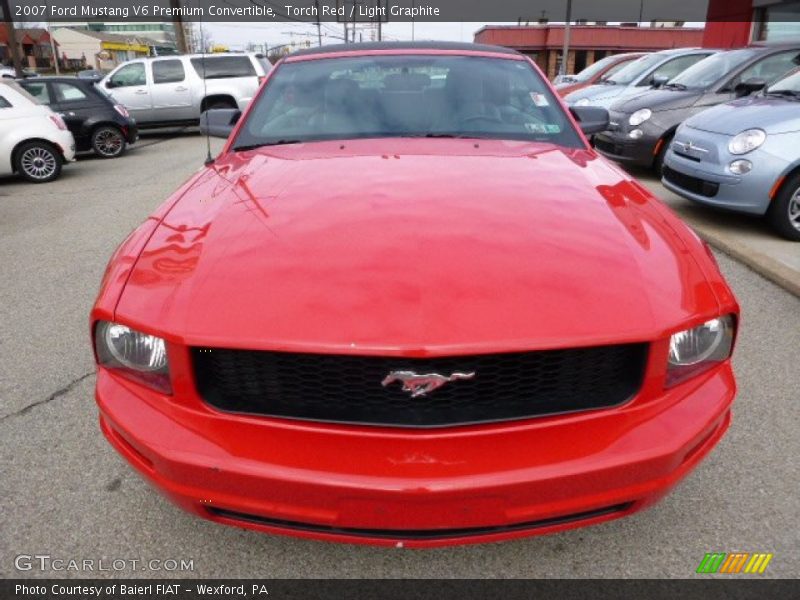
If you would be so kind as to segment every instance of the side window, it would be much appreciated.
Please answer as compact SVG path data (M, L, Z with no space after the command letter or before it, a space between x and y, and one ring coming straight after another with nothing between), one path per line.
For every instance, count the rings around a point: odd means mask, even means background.
M637 86L647 86L651 85L656 77L665 77L670 80L697 62L707 57L707 54L698 54L679 57L671 60L663 64L654 70L651 76L640 82Z
M120 87L141 86L146 85L145 67L143 63L133 63L123 67L119 70L111 77L111 81L114 87Z
M182 82L185 78L185 72L181 60L172 60L165 60L155 61L152 63L153 75L153 80L155 84L164 83Z
M12 106L10 102L5 98L2 96L0 96L0 109L5 108L11 108Z
M47 84L43 82L25 82L23 85L24 89L32 96L42 104L50 104L51 102L48 89Z
M84 100L88 97L78 86L68 83L54 82L53 85L55 98L57 102L72 102Z
M212 79L256 76L256 71L248 56L213 56L204 58L193 58L189 60L197 73L201 78Z
M770 83L800 64L800 54L795 50L778 53L767 57L748 67L735 77L726 85L726 89L731 90L739 83L755 78L764 80L768 83Z

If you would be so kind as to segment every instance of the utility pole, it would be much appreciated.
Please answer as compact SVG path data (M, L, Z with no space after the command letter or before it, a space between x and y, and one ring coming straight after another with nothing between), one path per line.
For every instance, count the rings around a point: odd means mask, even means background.
M180 13L180 0L170 0L170 6L173 10L173 17L172 19L175 32L177 50L183 54L187 54L188 52L187 42L183 22Z
M320 7L319 0L315 0L314 3L315 6L316 20L318 42L318 46L321 47L322 45L321 24L320 17Z
M8 34L9 44L13 66L15 70L17 78L23 78L22 64L16 37L15 28L12 19L12 15L9 7L8 0L0 0L0 7L3 13L3 20Z
M413 42L415 39L415 21L414 17L412 16L411 23L411 38ZM415 8L414 4L414 0L412 0L411 4L412 8L412 14L413 15L413 9Z
M562 76L566 75L567 71L568 56L570 39L571 9L572 0L567 0L566 13L566 19L564 33L564 42L562 52L562 59L559 71L559 75Z

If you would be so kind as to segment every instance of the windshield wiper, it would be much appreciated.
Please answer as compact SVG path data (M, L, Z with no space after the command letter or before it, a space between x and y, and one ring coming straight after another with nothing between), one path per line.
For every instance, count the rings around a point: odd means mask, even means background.
M282 139L273 141L256 143L247 145L236 146L232 149L235 151L245 151L259 148L263 147L283 145L297 144L303 142L300 140Z
M616 84L618 83L611 79L601 79L599 83L603 85L618 85Z
M683 91L688 89L689 88L685 85L680 83L667 83L662 86L662 89L675 89Z

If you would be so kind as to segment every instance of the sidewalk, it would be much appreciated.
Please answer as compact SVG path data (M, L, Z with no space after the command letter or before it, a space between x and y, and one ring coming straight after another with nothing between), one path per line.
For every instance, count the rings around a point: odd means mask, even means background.
M631 174L666 203L704 239L715 248L724 252L795 295L800 297L800 243L788 241L776 235L762 219L711 209L691 202L680 197L663 187L655 176L647 171L637 171Z

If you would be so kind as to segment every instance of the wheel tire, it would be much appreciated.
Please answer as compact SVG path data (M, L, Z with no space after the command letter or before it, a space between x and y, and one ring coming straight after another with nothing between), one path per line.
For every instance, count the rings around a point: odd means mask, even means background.
M63 159L60 153L52 144L41 141L33 141L22 144L16 151L14 157L14 167L16 172L27 181L34 183L44 183L52 181L60 175Z
M653 164L653 168L656 174L659 178L663 176L662 170L666 154L673 138L673 135L669 135L663 138L663 141L655 158Z
M787 239L794 241L800 241L800 173L797 173L784 182L776 196L772 201L766 215L768 221L774 230Z
M116 158L120 156L125 152L127 143L124 135L120 129L114 126L108 125L98 127L92 134L91 143L95 154L102 158Z

